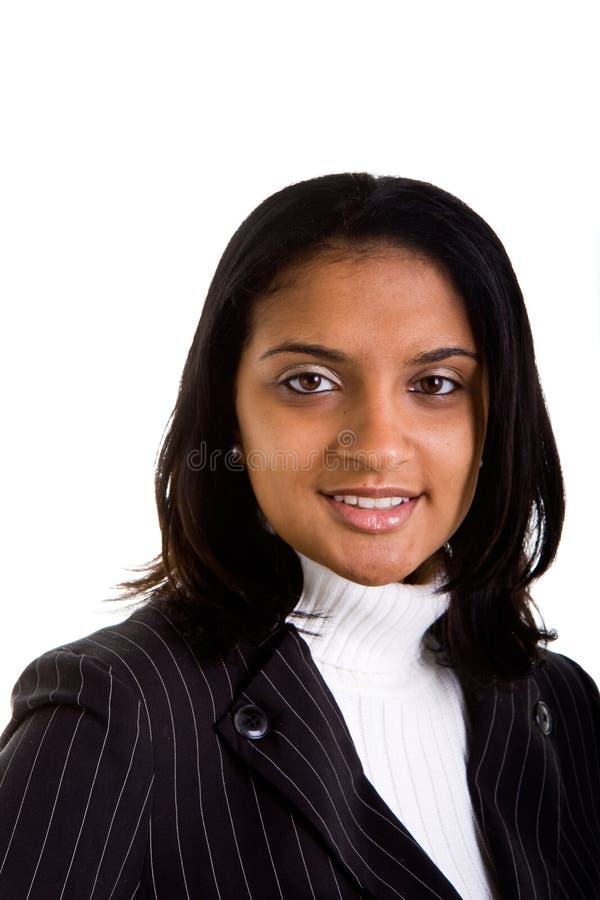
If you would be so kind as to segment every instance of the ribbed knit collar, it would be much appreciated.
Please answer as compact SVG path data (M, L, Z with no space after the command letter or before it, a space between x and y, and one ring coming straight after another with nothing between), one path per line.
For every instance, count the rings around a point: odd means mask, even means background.
M298 554L302 567L304 579L303 592L290 617L311 649L311 653L322 669L333 667L339 679L345 671L350 687L358 677L363 685L371 684L378 688L398 688L419 683L431 668L431 653L423 652L422 637L430 625L447 609L449 595L433 593L440 576L428 584L416 585L396 582L380 586L364 586L345 578L302 554ZM297 611L327 614L327 620L294 616ZM320 634L305 634L309 630Z

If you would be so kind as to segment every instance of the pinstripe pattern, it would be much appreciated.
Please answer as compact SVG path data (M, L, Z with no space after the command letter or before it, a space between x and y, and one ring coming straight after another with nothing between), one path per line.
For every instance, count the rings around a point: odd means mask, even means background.
M241 641L225 658L202 662L165 614L146 606L123 622L41 655L24 670L13 692L13 717L0 739L0 900L237 900L244 897L254 900L348 900L352 898L458 900L458 894L367 780L340 710L296 628L288 623L259 645ZM589 900L600 897L600 697L596 685L576 663L557 653L547 653L547 665L528 678L475 692L466 690L469 742L467 777L475 815L493 862L502 900ZM232 715L247 702L259 706L269 716L269 731L255 741L236 732ZM553 730L546 736L537 725L532 711L542 699L552 714Z

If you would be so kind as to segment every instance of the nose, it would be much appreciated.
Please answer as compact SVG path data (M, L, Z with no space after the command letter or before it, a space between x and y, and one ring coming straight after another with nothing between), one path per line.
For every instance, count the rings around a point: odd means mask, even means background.
M414 456L414 447L411 435L411 423L406 411L400 409L400 404L395 397L380 391L374 396L364 398L351 409L346 411L344 419L348 424L337 432L337 454L343 459L351 462L355 471L363 469L382 471L391 470L408 462Z

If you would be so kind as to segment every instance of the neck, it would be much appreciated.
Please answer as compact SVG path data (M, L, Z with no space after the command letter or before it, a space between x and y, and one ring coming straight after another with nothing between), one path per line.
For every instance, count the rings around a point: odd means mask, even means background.
M426 662L422 639L426 630L447 608L449 596L435 592L441 581L439 574L430 582L414 584L396 582L380 586L365 586L349 580L306 556L299 554L305 582L301 596L291 616L307 642L315 659L323 666L329 666L355 674L361 673L361 679L371 679L378 689L412 683ZM328 617L324 620L312 618L319 613Z

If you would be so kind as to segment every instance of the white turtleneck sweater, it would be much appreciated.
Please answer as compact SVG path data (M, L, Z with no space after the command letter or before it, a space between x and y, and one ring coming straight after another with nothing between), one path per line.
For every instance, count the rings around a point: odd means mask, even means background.
M452 669L438 666L432 653L421 644L424 632L447 608L449 596L434 594L435 582L424 585L393 583L382 586L363 586L341 576L299 553L305 582L301 598L288 619L299 628L322 675L342 711L367 778L391 810L406 827L465 900L490 900L496 897L489 866L472 806L466 779L466 721L462 688ZM294 616L297 611L326 613L328 621ZM318 637L307 632L322 632Z

